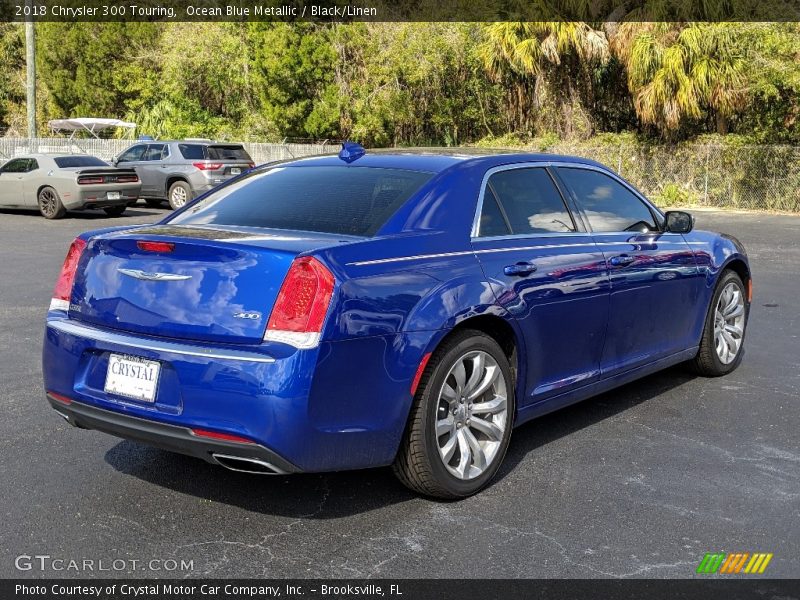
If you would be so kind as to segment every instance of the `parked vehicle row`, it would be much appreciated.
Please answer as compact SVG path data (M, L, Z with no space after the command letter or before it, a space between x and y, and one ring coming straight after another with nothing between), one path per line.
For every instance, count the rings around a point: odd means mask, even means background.
M49 219L61 218L67 211L101 208L111 216L123 215L126 206L142 198L151 206L159 206L165 199L173 209L179 208L196 197L253 168L255 164L241 144L226 144L200 140L137 143L112 160L112 165L90 155L52 154L32 154L16 157L0 165L0 208L39 208L42 215Z

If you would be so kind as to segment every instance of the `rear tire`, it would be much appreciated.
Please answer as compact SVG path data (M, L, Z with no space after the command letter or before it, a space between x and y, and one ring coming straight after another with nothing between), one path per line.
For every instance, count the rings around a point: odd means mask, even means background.
M111 217L118 217L123 215L127 208L127 204L123 204L121 205L107 207L103 208L104 212Z
M703 376L712 377L725 375L738 368L744 354L744 340L749 312L749 305L744 284L738 274L731 270L727 270L722 273L715 289L707 315L698 353L690 365L695 372Z
M49 220L62 218L67 212L61 201L59 194L54 188L48 186L40 189L37 199L40 212L42 216Z
M145 201L147 206L153 208L160 208L162 205L163 200L157 199L146 199Z
M181 181L177 181L170 186L168 193L168 200L170 205L173 210L177 210L183 206L188 202L192 200L193 196L192 190L188 183Z
M503 351L494 339L479 331L465 330L452 335L433 354L421 377L404 437L393 467L394 472L404 485L423 495L444 499L457 499L473 495L486 486L496 474L508 448L515 412L514 383L510 364Z

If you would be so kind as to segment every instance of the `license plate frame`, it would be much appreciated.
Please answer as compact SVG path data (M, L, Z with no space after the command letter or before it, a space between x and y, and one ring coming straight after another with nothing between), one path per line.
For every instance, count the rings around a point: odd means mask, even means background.
M104 392L149 404L154 404L156 399L162 366L161 362L127 354L115 353L110 353L109 357L104 386Z
M232 167L234 168L230 168L230 174L233 175L239 175L242 173L242 169L240 168Z
M110 200L118 200L122 199L121 192L117 191L110 191L108 192L107 193L107 198Z

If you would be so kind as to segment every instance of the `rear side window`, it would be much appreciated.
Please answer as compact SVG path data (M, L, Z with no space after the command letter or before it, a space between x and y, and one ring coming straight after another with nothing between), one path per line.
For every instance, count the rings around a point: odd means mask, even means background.
M598 232L653 231L657 229L650 209L631 191L612 178L597 171L577 168L559 167L557 172L574 192L586 215L593 231Z
M361 236L374 235L386 222L393 213L432 177L432 173L405 170L362 167L279 167L250 174L232 184L210 193L187 210L175 216L170 223L182 225L230 225L284 229Z
M205 160L206 156L204 146L196 144L179 144L178 148L183 158L189 160Z
M485 194L480 229L480 236L503 235L497 231L510 229L511 233L515 235L570 232L575 231L574 224L559 191L545 168L517 168L496 172L489 178ZM498 224L498 210L505 221L504 225ZM488 201L493 196L495 202Z
M60 157L54 158L54 161L59 168L97 167L106 167L110 165L98 158L90 156L70 156L68 157Z

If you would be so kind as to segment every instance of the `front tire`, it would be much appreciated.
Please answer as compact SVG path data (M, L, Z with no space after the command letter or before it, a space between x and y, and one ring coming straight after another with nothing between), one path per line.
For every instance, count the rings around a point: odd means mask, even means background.
M172 209L175 210L179 209L192 199L193 195L192 190L188 183L181 181L177 181L170 186L168 193L168 201Z
M714 292L706 320L698 354L691 364L694 370L701 375L711 377L722 376L735 370L741 362L744 352L744 340L749 309L745 287L739 275L733 271L727 269L721 276Z
M494 339L479 331L465 330L452 335L438 348L429 361L418 386L404 438L393 468L396 475L409 488L423 495L445 499L463 498L476 493L487 485L496 474L508 448L515 412L514 383L510 364L502 349Z
M112 206L103 208L104 212L111 217L118 217L123 215L127 208L127 203L122 205Z
M54 188L48 186L41 189L37 197L39 210L43 217L50 220L62 218L67 212L61 201L59 194Z

